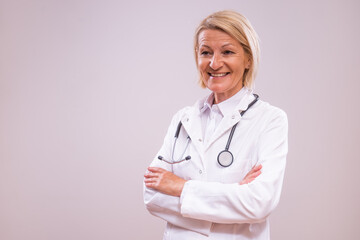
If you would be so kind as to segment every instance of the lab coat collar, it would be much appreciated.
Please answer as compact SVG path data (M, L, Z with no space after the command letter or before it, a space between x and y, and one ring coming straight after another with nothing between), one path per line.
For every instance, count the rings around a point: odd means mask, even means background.
M255 98L253 94L253 90L248 88L243 88L244 90L243 96L238 104L235 109L239 112L239 114L243 111L247 110L248 106Z
M193 145L198 152L200 153L199 156L204 156L202 153L203 153L202 132L202 125L200 113L200 104L202 107L204 103L204 99L200 100L202 101L198 101L195 105L195 107L189 108L182 114L181 121L184 128L191 140ZM201 159L202 165L203 163L203 159Z
M214 93L212 93L206 97L202 102L201 100L202 104L200 103L198 107L200 107L199 109L200 113L204 113L207 109L211 109L211 107L214 101ZM196 105L195 107L197 107Z
M241 102L243 98L246 94L248 90L247 88L243 87L242 89L233 96L230 98L218 104L218 106L222 114L225 116L232 114L234 110ZM238 106L241 107L243 106Z
M233 113L234 109L236 109L241 112L242 111L246 110L248 105L247 106L246 102L242 101L245 96L250 94L251 95L253 91L247 87L243 87L240 91L230 98L218 104L218 106L223 116L225 116ZM208 109L210 110L213 104L214 98L214 93L211 93L211 94L199 101L195 106L195 108L198 108L201 115L203 113Z

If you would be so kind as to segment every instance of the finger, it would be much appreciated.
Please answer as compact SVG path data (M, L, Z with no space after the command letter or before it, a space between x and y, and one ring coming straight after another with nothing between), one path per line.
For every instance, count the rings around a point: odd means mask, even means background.
M245 179L243 180L238 184L242 185L247 184L247 179Z
M254 180L256 178L246 178L248 179L245 179L239 183L241 184L239 185L248 184Z
M160 173L166 171L165 169L157 167L148 167L148 169L147 167L148 171L152 172L156 173L154 172L159 172Z
M257 165L253 167L249 173L251 174L258 171L262 169L262 165Z
M256 172L250 175L245 177L239 184L241 185L243 184L247 184L255 180L261 173L260 169L259 171Z
M255 166L246 174L245 178L252 174L253 173L257 171L257 167L259 166Z
M147 183L156 183L157 181L157 179L150 178L148 179L144 179L144 182Z
M149 188L155 189L157 187L157 183L155 182L145 182L145 186Z
M254 166L246 175L245 178L249 177L249 176L258 171L262 169L262 165L256 165L258 166Z
M259 170L253 173L246 177L249 178L254 178L258 177L261 173L261 170Z
M148 178L154 178L158 177L159 174L157 173L149 172L143 175L145 176L143 177Z
M256 178L261 174L261 171L258 171L254 173L245 177L243 180L244 181L250 181L248 180L252 181Z

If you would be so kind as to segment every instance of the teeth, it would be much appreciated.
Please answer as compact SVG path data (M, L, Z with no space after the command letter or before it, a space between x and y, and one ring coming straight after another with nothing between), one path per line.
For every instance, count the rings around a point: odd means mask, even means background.
M216 77L222 77L226 75L228 73L218 73L220 74L211 73L211 76Z

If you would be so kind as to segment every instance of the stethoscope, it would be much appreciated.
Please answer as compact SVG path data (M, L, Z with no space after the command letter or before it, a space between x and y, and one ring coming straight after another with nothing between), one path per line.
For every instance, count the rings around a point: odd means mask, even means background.
M233 155L229 150L230 144L232 140L235 130L239 122L237 122L232 128L229 135L227 143L225 149L220 152L217 157L217 160L220 166L224 167L228 167L232 164L234 159ZM177 127L174 138L175 138L172 151L172 155L171 157L172 161L169 161L165 159L161 156L159 154L158 159L165 162L169 164L175 164L190 160L191 156L189 155L184 158L183 157L189 145L191 139L190 138L188 134L187 139L185 147L179 159L178 160L174 160L174 155L176 144L182 125L181 121L180 121ZM245 110L240 113L241 117L257 102L259 97L257 94L252 94L256 97L255 98L248 106L246 110Z

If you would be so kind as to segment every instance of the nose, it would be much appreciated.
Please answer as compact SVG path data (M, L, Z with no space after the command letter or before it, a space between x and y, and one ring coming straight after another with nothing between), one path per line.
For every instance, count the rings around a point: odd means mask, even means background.
M223 62L221 56L217 54L214 54L211 59L210 61L210 65L209 65L213 70L217 70L221 68L223 66Z

